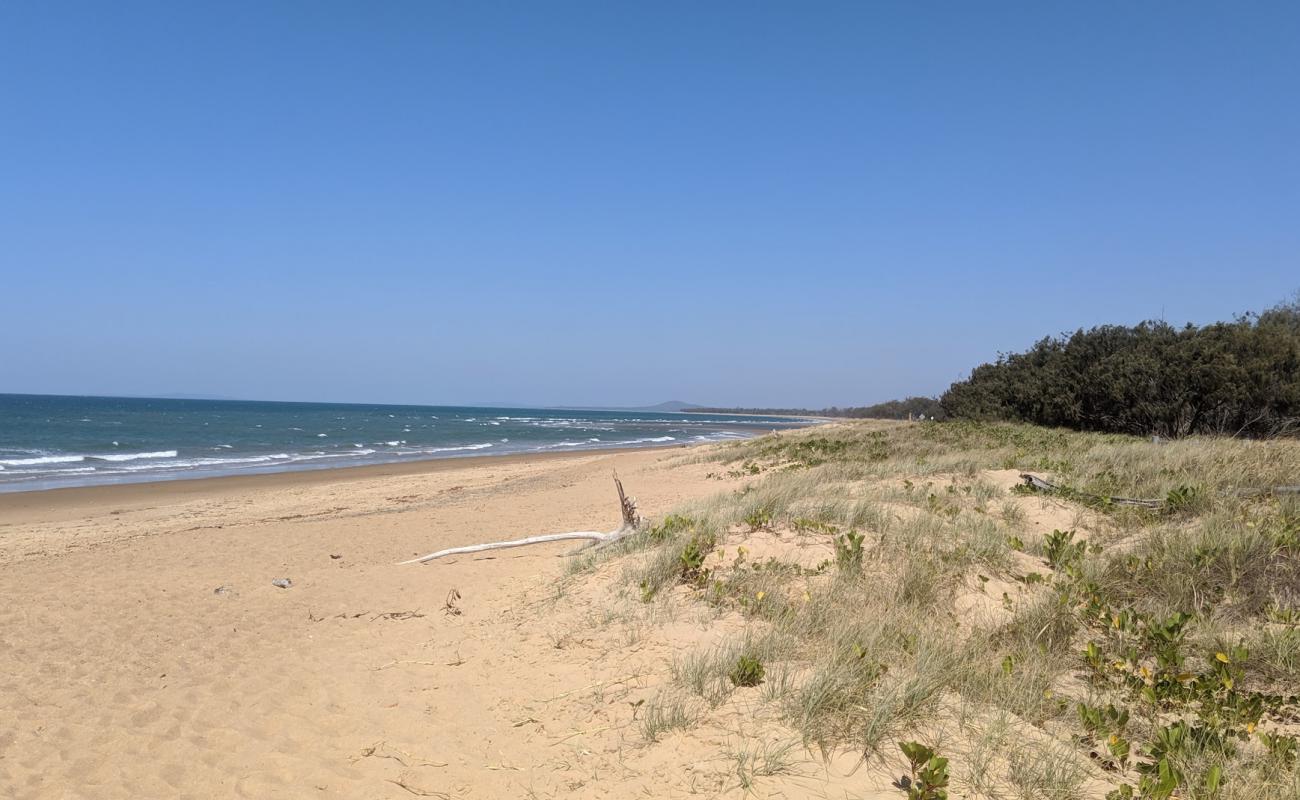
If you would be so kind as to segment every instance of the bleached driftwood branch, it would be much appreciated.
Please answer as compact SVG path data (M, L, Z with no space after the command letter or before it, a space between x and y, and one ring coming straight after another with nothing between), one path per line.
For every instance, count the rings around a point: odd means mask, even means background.
M1164 507L1168 501L1158 498L1148 499L1093 495L1075 494L1116 505L1126 505L1157 509ZM1270 494L1275 495L1300 493L1300 486L1275 486L1263 488L1242 488L1221 490L1221 494L1240 495L1248 495ZM1064 488L1032 474L1022 473L1020 477L1026 485L1044 492L1059 492L1068 491Z
M1117 505L1129 505L1150 508L1159 508L1163 506L1165 501L1160 499L1148 499L1083 495L1091 498ZM1064 491L1063 487L1054 484L1032 474L1022 473L1020 477L1026 485L1044 492L1060 492Z
M590 540L590 544L580 550L607 546L636 532L640 524L640 518L636 509L635 499L626 496L620 480L615 475L614 480L618 492L622 522L619 528L609 532L575 531L541 535L514 540L463 546L445 549L400 563L401 565L427 562L452 555L467 554L567 540Z

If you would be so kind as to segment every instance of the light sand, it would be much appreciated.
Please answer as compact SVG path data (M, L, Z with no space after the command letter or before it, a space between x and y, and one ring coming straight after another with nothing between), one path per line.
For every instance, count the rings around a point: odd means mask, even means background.
M647 745L637 732L638 705L669 680L673 653L715 640L734 628L726 621L683 618L646 624L635 607L609 605L617 565L559 592L569 543L400 567L394 562L447 546L570 529L612 529L619 521L610 473L616 470L648 516L723 488L703 477L711 464L668 465L683 452L677 450L480 459L394 467L0 495L0 796L19 798L298 798L743 796L727 751L746 739L747 713L737 710L730 729L704 728ZM826 796L825 776L787 777L767 796ZM443 607L453 589L460 592L455 614ZM275 588L271 580L288 577L292 588Z

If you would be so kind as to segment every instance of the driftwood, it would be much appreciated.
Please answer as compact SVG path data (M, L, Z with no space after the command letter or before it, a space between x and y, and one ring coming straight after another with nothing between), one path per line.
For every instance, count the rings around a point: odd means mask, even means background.
M514 540L464 546L445 549L400 563L401 565L427 562L452 555L466 554L568 540L590 540L589 544L575 552L592 548L599 549L629 536L637 531L641 523L636 507L635 499L626 496L621 482L616 475L614 480L618 493L622 522L619 528L609 532L575 531L541 535Z
M1021 473L1020 477L1026 485L1045 492L1056 492L1069 491L1076 495L1116 505L1124 505L1155 509L1163 508L1167 502L1162 499L1149 499L1088 495L1069 490L1028 473ZM1300 494L1300 486L1277 486L1268 488L1224 490L1224 494L1246 495L1269 494Z
M1164 506L1164 500L1156 499L1145 499L1088 495L1081 495L1097 500L1117 505L1126 505L1157 509ZM1057 492L1064 491L1064 488L1028 473L1023 473L1019 476L1025 484L1041 491L1050 492Z

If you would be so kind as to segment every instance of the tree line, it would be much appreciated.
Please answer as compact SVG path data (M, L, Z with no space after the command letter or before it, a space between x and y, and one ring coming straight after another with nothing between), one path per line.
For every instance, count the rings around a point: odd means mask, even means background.
M1300 297L1260 313L1246 313L1229 322L1175 327L1161 321L1148 321L1133 326L1107 325L1042 339L1025 352L1000 355L996 361L976 367L967 379L954 383L939 399L948 416L971 419L1021 421L1086 430L1178 437L1194 434L1221 434L1259 437L1300 434Z
M996 360L976 367L967 378L954 383L940 398L912 397L861 407L813 409L699 408L691 411L857 418L907 419L916 417L1019 421L1084 430L1178 437L1196 434L1259 436L1300 435L1300 296L1260 313L1246 313L1226 322L1176 327L1161 321L1146 321L1133 326L1105 325L1041 339L1025 352L1000 354Z
M927 418L944 418L945 412L937 398L920 396L859 407L832 407L821 409L791 408L780 409L774 408L697 408L685 409L689 412L803 416L812 416L846 418L905 419L923 416Z

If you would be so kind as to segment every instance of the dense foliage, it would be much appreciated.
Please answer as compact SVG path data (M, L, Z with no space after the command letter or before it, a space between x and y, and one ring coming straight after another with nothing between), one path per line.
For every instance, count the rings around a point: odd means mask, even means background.
M1026 352L1000 356L994 363L977 366L968 379L953 384L940 400L949 416L973 419L1022 421L1077 429L1175 437L1196 434L1267 436L1300 433L1300 303L1299 299L1258 314L1246 314L1230 322L1176 328L1163 322L1145 322L1135 326L1108 325L1041 340Z

